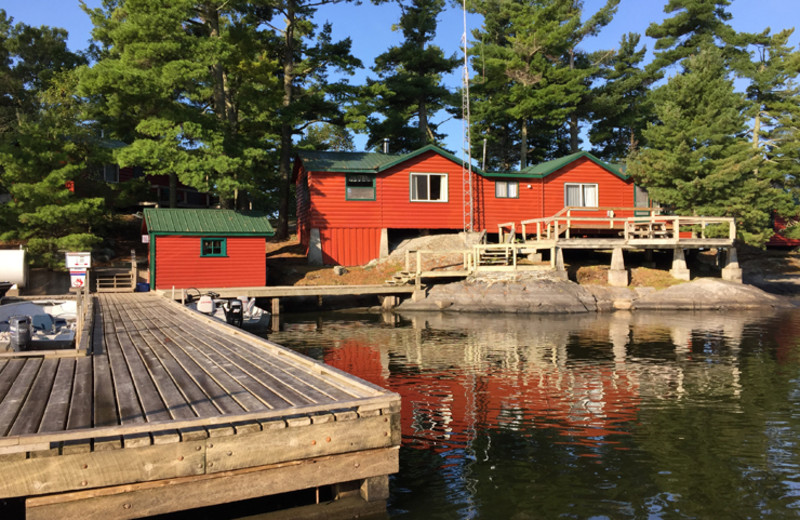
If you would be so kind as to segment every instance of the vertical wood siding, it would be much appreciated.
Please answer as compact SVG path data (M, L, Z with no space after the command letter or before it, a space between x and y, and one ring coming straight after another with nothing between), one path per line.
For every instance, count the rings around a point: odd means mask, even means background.
M381 228L322 228L320 232L321 246L323 257L323 263L328 265L332 264L350 266L362 265L379 256L379 249Z
M265 238L261 237L227 237L227 257L200 257L200 237L172 236L157 236L156 241L156 289L185 288L199 288L265 286L266 280Z

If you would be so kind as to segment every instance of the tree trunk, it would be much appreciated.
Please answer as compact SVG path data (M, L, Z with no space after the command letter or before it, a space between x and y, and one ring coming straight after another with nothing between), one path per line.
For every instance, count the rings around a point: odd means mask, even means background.
M427 107L424 99L420 99L418 102L419 136L420 142L420 146L424 146L428 141L428 120Z
M579 135L579 124L577 110L570 115L569 125L570 135L570 143L571 153L577 153L579 150L579 143L578 139ZM570 70L574 70L575 66L575 53L574 49L570 49L569 54L569 66Z
M520 155L520 169L524 169L527 165L527 147L528 149L527 140L527 120L523 119L521 122L521 132Z
M290 122L285 120L280 128L279 177L281 181L278 225L276 235L278 239L285 239L289 237L288 221L289 211L291 176L291 160L293 128ZM294 49L295 7L294 0L287 1L286 23L283 62L283 88L284 92L282 104L284 118L289 117L288 110L293 101L294 59Z
M229 110L231 105L227 87L227 77L222 64L217 62L211 65L210 69L213 80L213 108L217 118L228 126L226 132L234 131L231 124L235 122L236 115L233 110ZM203 22L208 27L210 39L215 40L220 38L219 19L219 12L215 4L209 3L202 6L200 10ZM228 209L237 209L238 189L235 189L233 197L220 194L220 206ZM238 176L234 173L234 179Z

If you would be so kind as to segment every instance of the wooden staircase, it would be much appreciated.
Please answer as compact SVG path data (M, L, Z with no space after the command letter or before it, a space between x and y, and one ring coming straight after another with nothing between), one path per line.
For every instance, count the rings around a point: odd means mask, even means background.
M384 282L388 285L399 286L413 284L416 278L416 274L408 271L400 271L393 274L391 279Z

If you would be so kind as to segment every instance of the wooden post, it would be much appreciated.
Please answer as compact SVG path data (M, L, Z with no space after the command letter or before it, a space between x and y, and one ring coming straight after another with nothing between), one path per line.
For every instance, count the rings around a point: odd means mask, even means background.
M406 249L405 254L405 271L410 274L410 251Z

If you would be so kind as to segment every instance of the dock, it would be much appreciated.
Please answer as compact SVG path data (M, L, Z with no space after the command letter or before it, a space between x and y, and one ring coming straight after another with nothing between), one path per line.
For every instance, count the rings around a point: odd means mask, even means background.
M112 293L92 295L87 355L0 359L0 461L4 471L0 486L0 500L23 500L27 519L64 518L136 518L296 491L325 489L323 496L341 498L359 497L364 504L384 504L388 494L388 475L397 472L400 437L400 396L249 333L212 320L153 293Z

